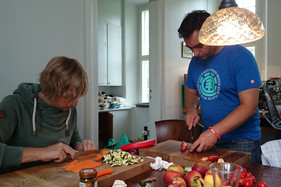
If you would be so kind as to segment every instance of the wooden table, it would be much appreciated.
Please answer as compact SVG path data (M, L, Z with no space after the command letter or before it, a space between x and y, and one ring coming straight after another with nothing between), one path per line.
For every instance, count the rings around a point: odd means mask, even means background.
M181 151L181 141L169 140L168 141L162 142L158 144L151 147L150 147L139 149L139 154L143 156L160 157L164 160L178 164L184 166L193 166L193 164L197 162L197 163L201 162L202 163L210 164L212 162L204 162L200 159L203 157L215 155L221 157L219 158L223 158L225 162L229 162L234 163L239 165L243 165L249 162L250 162L250 153L234 151L233 150L223 149L214 148L210 149L207 151L199 153L197 152L192 152L192 153L187 150L185 151Z
M54 187L78 187L80 178L78 173L74 173L64 170L63 166L72 161L70 159L62 163L56 163L52 162L45 164L33 167L12 172L0 175L0 187L12 187L16 186L27 187L33 186ZM112 186L113 182L118 179L122 179L125 180L133 177L141 173L151 170L150 164L154 159L144 158L144 161L141 163L128 166L124 166L112 167L108 164L104 164L96 169L98 171L109 168L113 168L113 174L103 176L98 179L98 186L103 186L108 187ZM95 157L85 159L83 160L91 159L95 160Z
M281 172L281 168L266 166L250 163L250 157L249 153L239 152L230 150L222 149L212 149L206 152L198 153L190 153L187 151L184 152L178 151L180 144L181 143L177 141L170 140L159 144L153 147L140 149L140 154L153 156L157 155L163 157L167 160L185 166L189 166L197 162L202 162L200 159L204 156L212 155L216 155L221 157L227 162L231 162L240 165L245 168L255 176L257 181L263 181L267 183L269 187L281 187L281 180L280 176ZM166 170L157 171L151 170L141 174L129 179L125 180L126 184L131 187L132 186L138 186L139 181L143 180L147 180L151 178L156 177L156 182L151 183L147 185L147 187L151 186L152 187L165 186L163 179L164 174ZM257 186L257 184L254 185Z
M257 164L248 163L242 166L247 169L247 171L252 173L255 177L257 181L263 181L267 183L269 187L280 187L281 185L281 177L280 179L281 168L265 166ZM158 171L152 170L147 172L146 172L136 176L127 180L125 180L125 182L128 186L129 187L139 187L138 183L142 180L147 180L151 178L156 177L156 182L150 183L146 186L149 187L161 187L165 186L164 181L163 183L163 178L165 171L165 170ZM256 187L257 183L253 185Z
M268 183L269 187L274 186L280 186L281 182L281 178L279 176L281 172L281 168L270 167L261 165L249 164L250 157L248 153L219 149L213 149L207 152L197 153L188 153L190 151L180 152L180 142L171 140L169 141L163 142L150 147L140 149L139 152L145 159L143 163L130 166L113 167L113 174L101 177L98 179L100 187L112 186L114 180L118 179L123 180L127 183L129 187L134 186L139 186L138 183L141 180L145 180L154 177L158 178L156 182L151 183L146 187L153 186L164 186L163 180L164 170L160 171L155 171L150 168L150 163L155 161L152 159L146 158L145 155L151 155L158 154L169 161L178 162L184 166L191 166L196 162L203 162L199 160L204 156L209 155L218 155L225 159L225 161L232 162L242 165L254 175L258 180L262 180ZM79 183L79 174L66 171L61 168L67 163L50 163L5 174L0 175L0 186L43 186L55 186L77 187ZM96 170L99 170L111 167L105 164Z

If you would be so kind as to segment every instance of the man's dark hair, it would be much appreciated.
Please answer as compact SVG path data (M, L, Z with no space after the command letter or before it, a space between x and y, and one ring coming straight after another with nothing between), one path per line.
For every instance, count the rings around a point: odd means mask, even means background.
M189 13L187 14L182 22L180 28L179 26L178 33L180 38L189 38L192 33L196 30L200 30L201 27L203 23L210 15L207 11L203 10L196 10Z

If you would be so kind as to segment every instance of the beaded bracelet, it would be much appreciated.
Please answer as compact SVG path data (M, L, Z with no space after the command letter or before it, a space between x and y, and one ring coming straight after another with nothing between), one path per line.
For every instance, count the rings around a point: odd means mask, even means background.
M209 127L209 128L214 135L219 139L221 139L221 138L215 129L211 127Z

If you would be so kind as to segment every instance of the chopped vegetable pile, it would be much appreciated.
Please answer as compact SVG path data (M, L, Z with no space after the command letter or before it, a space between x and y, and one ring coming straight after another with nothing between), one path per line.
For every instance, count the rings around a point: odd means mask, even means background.
M90 160L86 160L84 161L78 162L78 160L75 160L71 162L63 167L65 170L70 171L76 173L78 173L81 169L88 168L96 168L101 166L102 164L98 162L94 162Z
M120 149L115 149L117 150L111 150L105 155L104 155L102 159L104 163L112 165L111 166L111 167L125 165L131 165L136 164L142 162L143 162L143 158L132 155L129 153Z

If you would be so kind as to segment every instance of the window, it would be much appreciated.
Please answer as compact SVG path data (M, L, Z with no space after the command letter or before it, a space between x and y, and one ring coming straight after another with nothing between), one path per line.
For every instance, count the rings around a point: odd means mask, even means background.
M236 2L238 5L238 7L243 8L245 8L251 11L256 14L256 0L236 0Z
M148 9L145 9L141 10L141 52L140 56L141 68L141 102L145 103L149 102L149 11Z
M251 11L256 14L256 0L236 0L236 2L240 8L245 8ZM257 62L260 68L259 61L260 61L258 55L257 57L258 52L257 54L258 46L258 42L251 42L253 43L245 44L244 45L251 53L252 51L252 53L256 59Z
M147 10L143 10L142 13L142 56L149 55L149 11Z

